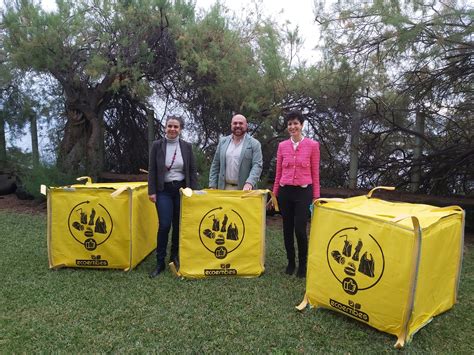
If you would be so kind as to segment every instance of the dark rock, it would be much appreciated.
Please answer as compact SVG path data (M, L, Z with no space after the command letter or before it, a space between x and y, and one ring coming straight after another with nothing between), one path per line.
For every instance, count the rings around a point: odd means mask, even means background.
M13 175L9 174L0 174L0 195L5 195L9 194L14 193L17 188L16 179Z

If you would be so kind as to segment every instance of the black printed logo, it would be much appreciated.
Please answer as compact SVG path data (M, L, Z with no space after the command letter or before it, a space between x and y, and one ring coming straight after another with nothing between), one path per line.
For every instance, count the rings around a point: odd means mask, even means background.
M233 209L225 209L221 207L217 207L207 212L201 220L199 227L199 235L202 245L218 259L224 259L230 253L237 249L243 241L245 236L245 225L243 220L239 213Z
M327 248L327 262L332 273L339 282L346 293L353 295L360 291L369 289L377 284L382 277L385 265L385 261L383 251L376 239L370 233L365 235L361 233L358 228L354 226L341 229L334 234L329 241Z
M369 322L369 315L361 311L361 305L350 300L349 299L348 305L342 303L334 300L330 298L330 305L334 308L352 316L366 322Z
M76 259L76 265L79 266L91 266L95 267L102 266L108 266L108 261L104 259L101 258L101 255L91 255L91 259Z
M204 269L204 275L209 276L225 276L230 275L234 276L237 275L237 270L232 268L231 269L231 264L220 264L221 268L219 269Z
M79 243L83 245L86 250L93 251L100 245L106 242L113 230L113 223L110 214L102 204L98 203L93 203L89 201L85 201L76 205L71 211L68 218L68 225L71 236Z

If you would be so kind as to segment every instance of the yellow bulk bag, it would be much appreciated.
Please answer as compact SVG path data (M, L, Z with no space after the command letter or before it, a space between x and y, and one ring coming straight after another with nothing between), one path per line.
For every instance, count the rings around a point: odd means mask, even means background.
M195 191L185 189L181 196L180 237L179 248L180 267L178 275L190 278L197 278L221 276L225 275L250 277L262 274L264 270L265 249L266 199L268 190L240 191L209 190Z
M156 248L156 234L158 222L155 207L148 199L146 182L106 183L92 183L88 177L88 182L84 185L74 185L63 187L51 187L42 192L47 193L48 215L48 252L50 268L69 267L132 269Z
M321 199L316 202L312 219L308 257L308 268L305 301L297 308L304 309L306 301L316 307L323 306L354 318L380 330L397 336L398 340L395 345L398 349L408 342L416 331L428 323L435 316L451 308L456 301L463 247L464 211L458 206L440 208L428 205L389 202L371 197L372 191L368 195L344 199Z

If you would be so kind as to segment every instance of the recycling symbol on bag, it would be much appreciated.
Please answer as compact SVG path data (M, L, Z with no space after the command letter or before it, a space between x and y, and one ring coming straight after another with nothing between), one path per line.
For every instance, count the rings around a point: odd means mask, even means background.
M383 274L385 266L385 261L382 248L373 235L361 233L359 229L355 226L341 229L334 234L329 241L327 248L327 261L330 269L335 278L340 282L343 289L348 294L353 295L360 291L369 289L377 284L380 280Z
M68 225L71 236L88 250L93 251L100 245L107 241L112 232L113 224L110 214L102 204L89 201L83 201L72 208L69 214L68 221Z
M245 232L245 224L240 214L235 209L226 209L222 207L217 207L207 212L201 220L199 227L199 235L202 245L218 259L223 259L230 253L238 248L244 240Z

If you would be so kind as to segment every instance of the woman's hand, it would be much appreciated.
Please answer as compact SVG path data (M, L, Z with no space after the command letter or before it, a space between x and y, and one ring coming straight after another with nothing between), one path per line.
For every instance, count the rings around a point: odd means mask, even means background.
M150 201L154 203L156 203L156 194L153 194L148 196Z

